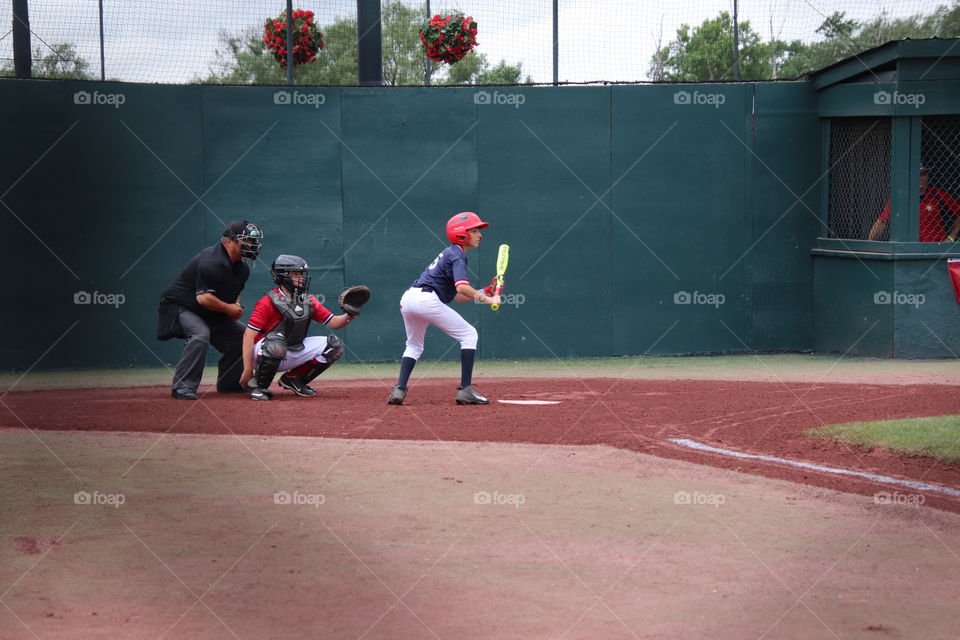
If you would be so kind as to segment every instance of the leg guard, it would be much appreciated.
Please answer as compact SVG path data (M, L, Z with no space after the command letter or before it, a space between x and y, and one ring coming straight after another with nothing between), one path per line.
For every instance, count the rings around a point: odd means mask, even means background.
M327 336L327 341L326 346L320 355L330 364L341 358L344 352L344 347L342 341L336 336L331 334Z
M323 363L313 360L303 365L303 371L298 368L297 373L301 381L305 384L309 383L325 371L337 360L341 358L344 352L344 347L342 341L337 337L333 335L328 335L326 346L320 355L327 361Z
M282 333L275 332L267 335L261 346L261 353L256 366L255 376L257 387L265 390L270 386L287 351L286 340Z

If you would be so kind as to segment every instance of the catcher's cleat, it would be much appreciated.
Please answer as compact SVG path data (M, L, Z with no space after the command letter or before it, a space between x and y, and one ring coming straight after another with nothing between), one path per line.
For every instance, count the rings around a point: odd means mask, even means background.
M392 390L388 399L387 403L390 405L402 405L404 401L405 397L407 393L407 387L403 387L396 385Z
M456 395L456 402L459 405L474 404L488 404L489 400L474 389L473 385L469 385L458 389Z
M270 400L273 396L273 392L267 389L255 388L251 393L251 399L256 400Z
M316 390L308 385L298 378L284 373L278 380L278 384L282 387L292 391L298 396L307 397L312 397L316 395Z

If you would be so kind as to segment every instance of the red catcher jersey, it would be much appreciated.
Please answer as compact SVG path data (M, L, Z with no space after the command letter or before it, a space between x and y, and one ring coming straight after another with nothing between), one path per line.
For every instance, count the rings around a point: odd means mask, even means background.
M264 295L256 304L246 326L257 332L255 342L259 341L268 333L277 327L283 320L283 316L270 299L268 295ZM325 325L333 318L334 314L324 307L314 296L310 294L309 299L314 308L313 320ZM274 289L280 296L286 297L278 287Z

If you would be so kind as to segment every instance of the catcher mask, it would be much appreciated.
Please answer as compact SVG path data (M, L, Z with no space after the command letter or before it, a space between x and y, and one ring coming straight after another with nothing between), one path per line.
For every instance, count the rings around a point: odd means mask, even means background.
M280 254L271 266L271 274L275 283L291 292L296 298L302 298L308 292L311 279L309 275L309 267L305 260L298 256L285 254Z

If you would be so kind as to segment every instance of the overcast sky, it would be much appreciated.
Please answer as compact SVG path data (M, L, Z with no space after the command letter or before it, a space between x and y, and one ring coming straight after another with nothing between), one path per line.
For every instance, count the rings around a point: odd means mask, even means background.
M128 81L176 83L206 75L213 62L220 31L237 34L284 9L286 0L103 0L107 76ZM560 48L559 76L561 81L646 81L649 62L658 42L671 40L682 23L697 25L723 11L732 11L732 0L699 0L648 2L621 0L560 0L559 44ZM457 8L473 16L479 24L478 49L494 64L502 58L511 63L522 62L524 72L538 82L552 82L552 0L497 1L493 0L462 0L446 3L431 0L432 13ZM808 42L817 40L816 27L833 11L845 11L848 17L867 20L885 10L893 17L932 12L941 2L927 0L874 2L863 0L745 0L739 4L739 17L768 40L772 34L783 40L801 39ZM97 0L30 0L30 16L34 47L63 42L73 43L99 76L99 29ZM294 3L295 8L314 10L321 25L356 14L355 0L303 0ZM7 33L12 22L11 0L0 0L0 36ZM12 60L12 35L0 38L0 58Z

